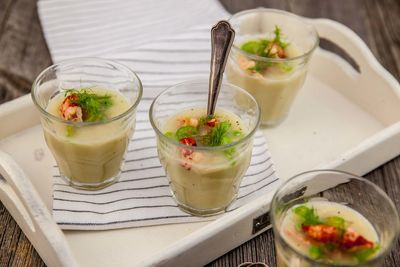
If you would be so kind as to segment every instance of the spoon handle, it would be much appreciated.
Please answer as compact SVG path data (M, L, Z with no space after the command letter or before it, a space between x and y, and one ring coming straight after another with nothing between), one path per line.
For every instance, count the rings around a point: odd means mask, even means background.
M209 86L209 90L207 112L209 116L214 114L215 109L218 95L219 93L225 67L229 52L233 42L235 34L235 32L227 21L220 21L212 27L211 32L211 62L210 69Z

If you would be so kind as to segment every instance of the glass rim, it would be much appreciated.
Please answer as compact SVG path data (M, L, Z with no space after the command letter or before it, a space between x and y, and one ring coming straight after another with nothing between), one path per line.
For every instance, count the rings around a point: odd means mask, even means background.
M78 127L90 126L95 125L101 125L113 122L125 117L134 112L140 101L142 97L143 93L143 86L141 81L137 74L129 67L124 64L118 62L113 60L106 59L94 57L78 57L80 58L75 58L63 60L58 63L53 64L41 71L39 75L35 79L31 87L31 97L35 105L43 115L51 119L61 123ZM48 71L53 70L60 66L67 64L76 64L78 65L82 62L92 62L96 61L109 64L126 70L128 72L133 75L134 79L138 82L137 95L134 103L130 104L129 109L118 115L106 120L89 122L83 122L69 121L61 118L50 113L39 104L36 98L35 94L36 88L39 88L39 83L41 79Z
M155 97L151 104L149 111L149 117L151 125L158 137L162 138L163 140L173 144L181 148L202 151L207 151L224 150L238 145L250 139L254 135L258 128L260 123L261 117L261 112L260 107L257 102L252 95L245 90L237 86L230 83L224 82L221 83L221 86L228 86L232 87L248 96L256 104L257 114L257 120L254 126L246 135L246 136L238 140L228 144L217 146L189 146L182 144L177 141L167 137L156 125L153 118L154 110L154 106L157 99L166 93L174 88L185 85L192 84L205 84L208 89L208 81L204 79L196 79L194 80L189 80L170 86L165 89ZM204 92L208 93L208 90Z
M302 172L293 176L281 184L274 194L272 198L270 211L271 223L273 228L277 235L275 238L279 238L282 242L298 256L304 259L313 263L318 263L319 266L329 267L333 265L326 263L317 261L308 256L303 254L298 251L284 239L279 231L277 231L277 227L275 215L273 211L276 207L276 200L277 196L285 186L294 180L305 175L311 174L324 173L333 173L352 176L350 178L363 182L371 186L382 196L385 198L398 219L397 222L397 229L395 229L395 233L392 238L387 242L392 245L400 231L399 226L399 215L396 207L390 197L386 193L386 192L374 183L365 178L361 177L357 175L346 171L331 169L317 169L313 170ZM363 263L352 265L336 265L339 267L355 267L380 261L389 251L390 247L389 245L384 251L380 250L374 257L367 261Z
M264 57L249 53L244 51L234 43L232 45L232 50L239 53L244 55L249 58L253 59L257 61L270 62L283 63L292 62L304 59L310 57L311 55L319 45L319 36L315 26L310 23L305 20L307 19L292 13L282 10L259 7L261 8L250 9L242 11L234 14L227 20L232 25L233 20L248 14L253 13L274 13L289 16L297 20L302 23L302 24L311 28L313 33L314 41L313 46L305 52L299 56L288 58L272 58Z

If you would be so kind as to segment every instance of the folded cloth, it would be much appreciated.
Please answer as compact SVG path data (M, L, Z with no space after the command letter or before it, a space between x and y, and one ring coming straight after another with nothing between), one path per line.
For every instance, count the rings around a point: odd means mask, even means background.
M89 0L83 2L76 0L57 0L49 1L41 0L38 4L39 14L52 59L56 63L61 60L76 57L93 56L116 60L129 66L137 73L143 82L144 90L143 98L137 109L136 130L129 146L125 164L120 180L107 188L97 191L85 191L72 188L60 177L56 165L53 170L53 217L62 229L97 230L162 224L190 222L214 219L215 217L202 218L189 215L181 211L173 200L165 173L159 162L157 155L155 135L148 120L148 111L154 96L167 87L185 80L208 77L210 57L210 27L218 21L228 16L219 3L213 0L173 0L155 1L139 0L131 1L117 0L113 1ZM280 181L276 176L265 139L261 132L256 132L251 164L240 186L237 199L229 208L228 212L238 208L263 194L272 193Z

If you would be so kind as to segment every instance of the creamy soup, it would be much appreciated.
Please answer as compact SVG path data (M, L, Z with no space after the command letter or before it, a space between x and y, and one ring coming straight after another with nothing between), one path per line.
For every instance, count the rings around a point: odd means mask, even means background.
M70 179L72 183L93 184L100 184L109 179L113 178L120 173L121 164L132 132L133 119L128 118L111 121L109 120L123 113L129 109L130 105L127 99L117 92L111 90L91 88L89 92L99 96L106 96L109 101L107 108L103 109L98 118L94 117L90 118L90 113L86 115L91 121L85 121L85 116L85 110L78 112L68 110L73 104L69 105L66 109L62 110L62 106L66 104L66 97L65 93L60 93L51 99L46 110L52 115L77 122L74 124L66 124L55 122L49 127L44 127L44 133L46 141L52 152L59 166L61 174ZM76 114L80 115L83 112L83 118L79 119Z
M290 59L301 56L304 53L294 43L277 40L272 35L268 38L259 35L255 36L247 36L239 46L243 52L232 51L227 66L226 74L229 81L234 84L245 89L252 94L259 104L261 109L261 123L265 125L275 125L285 118L296 95L303 84L306 76L306 62L299 60L290 61ZM250 55L259 56L259 61Z
M159 140L158 151L161 163L164 167L169 178L172 190L179 204L191 212L199 214L203 211L213 213L218 210L222 210L230 204L234 199L238 190L240 182L250 163L252 148L252 141L247 141L225 149L219 147L239 140L247 134L247 128L237 115L221 109L217 109L215 117L211 119L206 117L206 108L193 108L179 113L167 119L163 129L165 135L184 146L173 145Z
M310 201L308 203L292 207L286 214L281 222L280 231L281 235L287 244L301 254L318 262L336 265L354 265L366 262L377 254L379 247L379 238L377 233L374 228L368 220L358 212L347 206L333 202L325 201ZM311 266L308 262L301 259L293 254L290 254L290 250L282 248L279 242L277 244L277 258L279 267L300 267Z

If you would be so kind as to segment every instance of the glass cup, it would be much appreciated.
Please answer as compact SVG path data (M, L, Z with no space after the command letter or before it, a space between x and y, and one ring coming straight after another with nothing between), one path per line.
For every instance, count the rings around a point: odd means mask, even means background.
M274 233L278 267L293 267L360 266L377 267L381 265L385 256L390 250L400 231L399 216L392 200L377 186L368 180L345 172L330 170L318 170L302 173L286 181L276 192L273 198L271 208L271 216ZM331 216L333 211L335 215L350 218L349 228L358 229L360 234L371 239L376 239L381 246L370 259L366 258L361 262L359 257L364 254L357 254L355 258L348 258L346 264L342 264L337 258L335 264L330 264L318 257L319 251L302 249L299 244L308 244L300 240L307 240L312 246L316 239L303 239L302 235L294 234L308 228L300 228L297 232L292 230L293 222L293 215L294 205L309 205L322 214ZM331 251L329 255L336 255ZM327 243L326 249L330 248ZM344 243L340 243L342 247Z
M253 136L259 124L259 108L254 98L244 90L231 84L222 84L217 104L216 115L220 111L226 111L235 115L246 129L243 137L238 141L218 146L188 146L180 143L176 140L165 136L165 126L168 119L184 111L197 108L204 109L205 116L208 97L208 81L199 81L189 81L171 87L162 92L153 102L150 108L150 121L156 133L159 159L166 172L173 195L179 207L186 212L198 216L208 216L223 212L236 197L240 183L249 166L252 153L253 141ZM190 166L187 165L185 155L193 155L194 160L189 162Z
M32 99L40 113L41 121L46 142L52 153L58 165L61 177L68 181L71 186L82 189L95 190L103 188L115 182L120 175L124 157L130 139L134 130L136 108L142 96L142 84L137 75L129 68L119 63L107 60L92 58L78 58L71 60L67 60L51 66L44 70L34 81L31 92ZM65 95L67 89L105 89L110 93L117 95L126 100L125 106L119 115L105 120L89 122L65 120L56 114L49 112L49 105L53 99L61 94ZM118 102L112 107L118 109L123 105Z
M301 18L293 14L283 11L271 9L260 8L237 13L228 20L236 32L234 43L232 47L227 65L226 76L229 82L245 89L253 95L259 104L261 109L261 124L265 126L275 126L284 120L287 115L296 95L303 84L306 77L307 67L308 63L313 52L318 45L319 39L316 31L314 27ZM248 52L252 49L249 45L246 51L242 50L243 44L251 40L269 39L269 41L274 40L276 27L279 27L281 36L287 45L285 49L285 56L272 58L265 55L261 56ZM272 54L278 53L268 45L264 50L265 53Z

